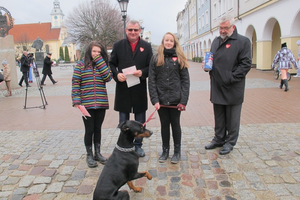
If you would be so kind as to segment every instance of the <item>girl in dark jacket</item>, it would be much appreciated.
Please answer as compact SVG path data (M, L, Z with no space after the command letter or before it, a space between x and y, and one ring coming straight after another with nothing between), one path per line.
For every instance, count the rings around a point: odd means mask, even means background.
M158 48L158 53L152 57L149 68L149 79L148 81L150 98L152 103L158 112L160 118L161 126L162 145L163 151L159 158L159 162L165 162L169 156L170 126L171 124L174 144L174 153L171 159L171 163L175 164L179 162L181 157L181 134L180 117L181 111L184 111L188 101L190 84L187 59L186 59L180 46L178 40L174 34L169 32L164 35L161 45Z
M79 62L74 69L72 81L72 102L74 107L78 107L80 105L84 106L87 110L91 117L83 118L85 128L85 132L84 141L87 153L86 161L89 168L98 166L96 162L97 161L104 165L107 159L100 154L101 134L101 127L104 120L105 115L106 111L109 107L106 86L106 82L109 82L112 78L111 71L107 64L108 62L108 56L104 47L99 43L94 41L89 44L86 50L84 60ZM93 142L95 153L93 157L92 146Z

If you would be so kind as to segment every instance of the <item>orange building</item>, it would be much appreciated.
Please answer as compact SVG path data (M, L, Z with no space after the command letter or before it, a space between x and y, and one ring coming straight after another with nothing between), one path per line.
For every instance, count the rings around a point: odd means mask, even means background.
M24 24L20 24L14 25L12 29L10 29L9 34L13 35L14 41L16 58L20 58L24 49L26 49L30 52L34 53L36 50L35 48L31 47L34 41L38 38L42 40L43 44L42 51L46 53L51 52L53 61L60 59L59 52L60 47L63 47L63 51L65 51L65 46L67 46L69 54L70 60L73 61L77 60L76 53L76 46L75 42L70 40L68 37L67 29L64 26L64 14L60 8L60 4L58 0L53 1L53 8L51 14L50 14L52 19L51 22L42 23Z

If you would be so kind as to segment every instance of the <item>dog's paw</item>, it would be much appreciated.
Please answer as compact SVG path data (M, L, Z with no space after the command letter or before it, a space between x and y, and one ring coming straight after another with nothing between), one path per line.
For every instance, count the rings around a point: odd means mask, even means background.
M136 187L132 189L134 190L132 191L137 192L141 192L142 191L142 187Z

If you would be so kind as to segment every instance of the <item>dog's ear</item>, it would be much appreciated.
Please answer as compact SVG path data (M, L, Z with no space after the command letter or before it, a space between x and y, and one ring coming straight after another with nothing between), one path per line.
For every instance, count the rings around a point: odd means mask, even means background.
M121 122L118 126L117 128L119 128L123 131L127 131L129 128L126 124L128 120Z

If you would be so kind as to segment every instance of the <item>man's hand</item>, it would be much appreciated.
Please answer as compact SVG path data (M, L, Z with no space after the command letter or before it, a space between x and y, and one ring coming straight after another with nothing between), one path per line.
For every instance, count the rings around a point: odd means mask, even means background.
M137 77L141 77L142 75L142 71L140 70L138 70L134 72L133 75Z
M118 72L117 77L120 82L122 82L126 81L126 77L123 73L119 73Z

